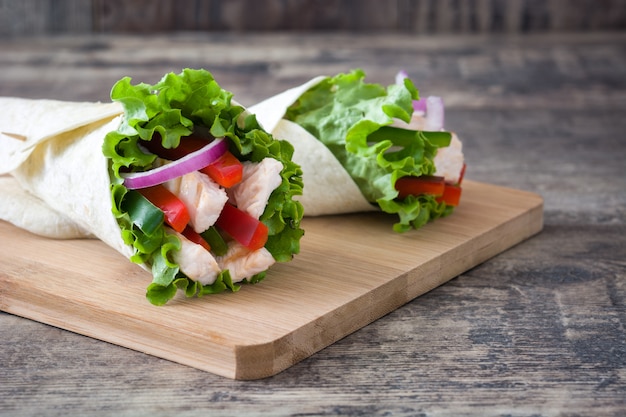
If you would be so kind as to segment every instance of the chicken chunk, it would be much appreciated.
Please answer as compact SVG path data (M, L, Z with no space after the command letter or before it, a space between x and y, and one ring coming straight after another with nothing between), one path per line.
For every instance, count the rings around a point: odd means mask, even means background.
M173 252L173 259L179 266L182 272L193 281L197 281L204 285L209 285L214 283L221 269L213 255L201 246L190 241L180 234L176 233L181 242L181 250Z
M271 194L282 182L281 172L283 167L281 162L272 158L265 158L260 163L244 162L243 176L242 181L231 189L229 193L231 198L236 206L243 211L258 219L263 213Z
M455 184L459 181L464 162L464 157L462 151L462 144L456 134L452 133L452 138L449 146L443 148L439 148L434 160L434 162L436 169L435 175L444 177L447 182Z
M228 252L224 256L216 258L218 265L223 269L228 269L230 273L233 282L239 282L256 274L266 270L275 263L275 259L267 249L263 248L253 251L251 251L239 243L231 242Z
M206 175L197 171L195 171L164 183L169 190L180 198L186 206L190 216L190 222L196 232L201 234L216 222L221 212L224 205L228 200L228 196L225 190Z

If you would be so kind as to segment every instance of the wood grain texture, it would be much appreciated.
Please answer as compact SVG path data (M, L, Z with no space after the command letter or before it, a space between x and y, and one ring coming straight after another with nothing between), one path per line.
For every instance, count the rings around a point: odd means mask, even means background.
M245 287L236 294L219 295L198 300L179 298L160 309L151 305L142 297L150 276L98 241L42 239L0 223L0 234L13 244L0 255L0 309L18 315L235 379L256 379L274 375L469 269L539 232L543 225L543 200L537 195L468 181L464 187L463 204L454 215L430 225L417 233L395 234L389 216L371 214L307 219L302 223L306 231L300 254L294 261L274 266L263 284ZM207 321L198 328L197 318ZM33 258L32 251L42 254Z
M53 35L59 33L72 33L77 34L89 32L93 30L92 12L93 8L92 3L81 0L32 0L22 1L0 0L0 36L16 36Z
M255 381L236 381L9 314L0 313L0 416L175 416L298 416L505 416L526 417L623 416L626 408L626 242L626 141L626 78L626 35L619 33L442 36L319 34L196 34L147 36L88 36L0 40L0 95L93 100L107 100L111 83L128 74L136 81L156 82L165 71L201 66L213 71L220 82L245 103L252 103L319 75L363 67L371 81L389 83L397 68L406 68L423 93L444 96L447 125L463 137L469 179L539 193L544 199L544 229L540 234L466 272L273 377Z
M367 33L378 32L398 32L422 34L437 33L522 33L603 30L622 30L626 28L626 4L620 0L435 0L298 0L56 0L0 0L0 36L12 37L62 33L77 34L88 32L101 33L159 33L175 31L331 31Z

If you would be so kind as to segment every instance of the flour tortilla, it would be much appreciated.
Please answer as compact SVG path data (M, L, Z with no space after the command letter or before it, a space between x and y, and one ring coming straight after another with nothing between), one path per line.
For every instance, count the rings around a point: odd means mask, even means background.
M302 94L320 82L327 77L319 76L297 87L285 91L262 102L248 108L249 112L254 114L262 127L276 138L290 141L294 146L293 160L302 167L304 184L303 195L296 198L303 204L305 216L314 216L379 210L376 206L367 201L352 178L326 146L305 129L295 123L283 118L288 107L295 103Z
M23 189L13 177L3 175L0 179L0 188L2 195L0 202L0 218L11 222L15 225L32 233L49 238L72 239L94 237L91 233L84 229L64 215L52 209L42 200Z
M133 254L132 248L123 242L117 222L111 211L110 181L108 163L102 152L102 144L106 134L118 128L124 111L118 103L83 103L13 98L0 98L0 176L0 191L3 197L0 203L0 218L39 235L54 238L96 237L128 258Z

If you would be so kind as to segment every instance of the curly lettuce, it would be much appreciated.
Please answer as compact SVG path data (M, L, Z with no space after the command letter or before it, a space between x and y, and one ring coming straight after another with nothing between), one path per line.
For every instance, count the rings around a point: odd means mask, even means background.
M394 226L395 231L402 232L423 226L427 222L450 213L453 208L437 201L432 195L412 196L400 200L395 185L397 179L406 176L433 175L435 171L434 158L439 147L450 145L451 134L447 132L414 131L391 126L395 118L409 123L413 112L413 100L419 99L419 92L408 78L401 84L394 84L386 88L380 85L364 82L365 73L358 69L348 73L326 78L303 94L287 110L285 118L299 124L324 144L334 155L351 176L367 200L378 205L385 212L398 215L399 220Z
M302 194L302 170L292 161L293 147L288 142L276 140L261 128L254 116L246 113L244 108L232 102L232 93L221 88L210 73L205 70L184 69L180 74L168 73L155 86L144 83L133 85L129 76L120 80L111 89L111 100L122 103L124 110L124 118L118 129L108 134L104 140L103 153L110 160L112 206L125 242L134 248L133 262L149 265L154 279L147 289L146 296L150 302L156 305L166 304L180 289L189 297L221 292L225 290L237 291L240 287L233 283L228 270L222 271L213 285L203 285L186 277L173 260L172 252L180 249L181 243L177 237L167 233L163 224L148 229L140 227L130 216L124 205L128 190L124 187L121 172L143 171L152 167L156 156L142 151L141 142L159 138L165 148L174 148L179 145L181 137L189 135L197 129L208 130L213 137L225 137L229 139L229 150L242 161L258 162L267 157L275 158L283 164L281 184L271 195L267 206L260 219L270 230L265 247L278 262L290 261L299 251L299 242L304 232L300 227L303 211L302 205L291 197ZM250 278L247 282L257 282L265 278L265 271Z

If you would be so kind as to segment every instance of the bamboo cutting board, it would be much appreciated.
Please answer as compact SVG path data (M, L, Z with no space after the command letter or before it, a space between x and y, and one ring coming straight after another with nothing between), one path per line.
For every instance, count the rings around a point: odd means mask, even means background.
M189 299L181 295L162 307L151 306L144 298L145 289L150 280L150 275L98 240L50 240L33 235L0 221L0 236L5 244L0 255L0 309L24 317L235 379L256 379L274 375L430 290L540 231L543 225L543 200L536 194L465 180L461 204L453 215L429 224L420 230L397 235L390 229L395 219L380 212L304 219L306 233L301 243L301 252L292 262L275 265L259 285L244 285L239 292Z

